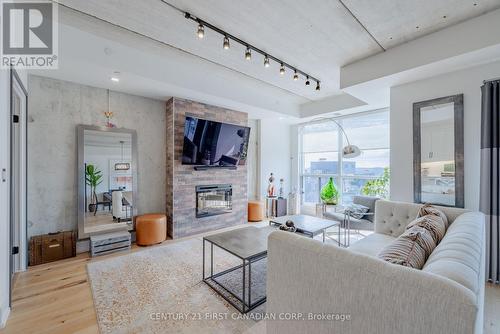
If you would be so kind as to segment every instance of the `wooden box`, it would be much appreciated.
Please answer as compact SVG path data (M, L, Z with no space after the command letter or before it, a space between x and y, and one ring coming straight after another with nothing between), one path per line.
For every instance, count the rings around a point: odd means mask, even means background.
M33 236L30 241L29 252L29 264L30 266L41 264L76 256L76 233L72 231L66 231L62 232L50 233L45 235Z

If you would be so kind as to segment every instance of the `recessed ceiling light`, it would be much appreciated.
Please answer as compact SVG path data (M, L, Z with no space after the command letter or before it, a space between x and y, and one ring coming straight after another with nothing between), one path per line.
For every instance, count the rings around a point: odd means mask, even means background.
M117 77L111 77L110 80L114 82L118 82L121 80Z

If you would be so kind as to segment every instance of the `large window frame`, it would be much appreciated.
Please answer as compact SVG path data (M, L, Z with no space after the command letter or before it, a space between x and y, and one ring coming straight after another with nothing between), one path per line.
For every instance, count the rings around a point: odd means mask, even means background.
M320 195L321 186L328 181L330 177L333 177L339 193L339 204L347 204L344 200L344 181L363 180L369 181L377 179L381 176L353 175L344 173L344 161L351 161L342 157L342 149L347 143L343 132L330 120L321 120L316 123L332 123L333 128L336 129L338 146L336 151L310 151L304 152L303 147L304 128L311 123L301 125L298 132L299 138L299 166L300 202L301 206L306 205L314 205L321 202ZM304 171L305 161L305 155L314 153L337 153L337 173L313 173ZM305 180L312 177L317 179L318 185L318 189L315 202L305 201ZM337 118L334 119L343 127L345 121L377 113L389 113L389 109L385 108ZM388 142L387 147L362 148L362 152L388 150L390 156L390 146ZM349 137L349 131L347 128L347 134ZM357 143L350 143L355 145Z

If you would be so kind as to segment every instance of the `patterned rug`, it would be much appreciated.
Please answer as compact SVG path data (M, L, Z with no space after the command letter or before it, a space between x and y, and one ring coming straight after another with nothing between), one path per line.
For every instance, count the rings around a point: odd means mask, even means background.
M243 318L239 312L202 281L202 239L196 238L154 247L120 256L89 263L87 269L92 290L98 322L101 333L165 333L169 332L182 333L242 333L250 329L265 309L265 304L256 309ZM265 260L252 267L252 299L265 293ZM214 246L214 264L217 272L241 264L239 260ZM236 292L241 286L241 273L234 272L223 278L224 284Z

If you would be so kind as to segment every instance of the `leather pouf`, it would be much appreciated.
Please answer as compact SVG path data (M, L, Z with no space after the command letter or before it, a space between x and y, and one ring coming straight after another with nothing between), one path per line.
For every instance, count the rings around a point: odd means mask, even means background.
M249 201L248 204L248 221L253 222L258 222L262 221L264 217L263 213L264 209L263 203L258 201Z
M167 231L166 226L166 216L163 214L147 214L136 217L136 241L137 245L144 246L152 245L160 243L166 240Z

